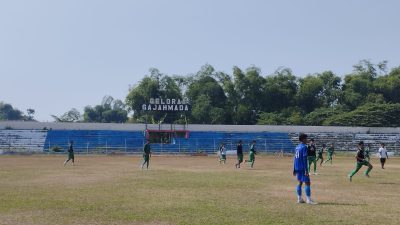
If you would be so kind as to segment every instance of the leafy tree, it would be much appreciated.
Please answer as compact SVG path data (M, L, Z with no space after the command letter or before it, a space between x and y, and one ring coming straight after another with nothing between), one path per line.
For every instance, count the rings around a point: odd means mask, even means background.
M35 110L31 108L27 109L27 117L26 115L27 120L31 121L35 120L34 119Z
M195 99L193 103L192 112L193 122L198 123L209 123L211 122L211 118L210 114L211 110L211 104L210 97L206 95L202 94Z
M51 115L55 121L56 122L78 122L80 121L82 117L80 113L77 109L73 108L72 109L63 114L64 115L59 116Z
M314 110L314 109L322 106L323 102L323 97L322 99L324 87L323 80L318 77L314 76L308 76L300 80L299 85L299 89L297 93L297 99L299 107L303 109L306 112L310 112Z
M295 98L298 88L296 78L292 73L291 69L285 68L279 68L272 76L267 76L264 88L265 106L263 111L268 112L278 112L285 108L295 106Z
M114 123L123 123L127 121L128 119L127 115L128 113L125 106L121 100L116 100L110 96L105 96L102 101L101 105L97 105L93 107L89 106L85 106L84 112L83 119L84 117L84 122L93 122Z
M285 124L286 122L286 118L283 118L281 114L279 113L271 113L261 112L259 116L259 118L257 122L258 125L278 125Z
M209 76L205 76L200 78L200 79L195 81L191 84L190 85L186 94L190 102L195 102L198 97L202 95L208 96L210 100L210 104L213 106L222 107L225 105L226 101L226 97L223 89L219 84L213 77Z
M24 120L25 118L22 111L19 110L14 108L13 107L11 104L0 102L0 120Z
M133 116L135 121L142 122L148 122L152 121L156 123L160 122L162 118L166 122L170 123L176 121L181 116L175 112L171 112L171 116L166 116L165 112L156 111L152 112L142 111L142 105L147 103L148 104L151 98L182 98L182 91L180 87L184 87L188 81L180 77L171 77L161 73L156 69L152 68L150 71L150 75L145 76L138 84L132 88L126 98L125 102L129 109L133 111Z
M358 64L354 65L354 73L345 76L345 82L343 85L343 93L341 97L341 103L347 106L351 109L354 109L363 104L368 103L367 96L371 93L375 93L374 82L377 78L380 72L386 72L386 61L376 64L376 65L367 60L361 60Z
M185 94L188 97L189 101L192 105L191 121L195 123L204 123L221 124L226 122L229 118L229 114L226 109L230 107L227 104L227 98L223 88L217 80L218 76L212 67L207 65L202 67L200 71L195 75L191 81Z
M365 102L366 98L368 95L373 89L373 81L362 75L358 74L350 74L352 75L347 75L345 78L345 83L343 86L343 92L341 100L341 104L342 103L347 106L351 109L354 109Z
M396 127L400 126L400 122L399 118L400 112L400 104L379 104L369 103L359 107L355 110L350 112L338 114L331 117L326 120L323 125L348 126L364 126L387 127Z
M233 67L233 80L230 80L229 86L226 87L225 90L229 90L228 95L228 101L231 105L232 111L232 118L234 124L255 124L256 122L257 114L262 111L265 105L263 88L265 83L265 78L261 76L261 72L260 69L254 66L250 66L244 73L239 67Z
M317 77L321 80L323 84L323 88L320 96L322 100L322 105L325 107L329 107L337 105L339 99L341 94L341 78L330 71L326 71L322 73L317 75Z
M383 94L383 96L386 100L387 102L396 103L400 103L400 67L397 67L392 70L388 75L382 76L376 79L374 83L374 87L377 92Z
M325 120L331 117L345 112L341 107L323 107L325 108L320 108L316 109L305 116L304 121L304 125L318 126L322 126Z

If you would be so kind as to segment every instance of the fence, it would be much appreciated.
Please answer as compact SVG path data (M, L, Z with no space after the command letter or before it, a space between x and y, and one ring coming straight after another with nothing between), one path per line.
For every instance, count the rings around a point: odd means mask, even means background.
M31 132L24 136L20 130L18 134L0 136L0 153L23 153L27 152L44 153L62 153L66 151L70 140L74 140L74 149L76 153L85 154L111 154L115 153L132 154L141 154L145 140L143 137L139 138L126 138L126 135L118 136L119 135L107 136L96 135L72 136L45 137L42 133L33 136ZM400 139L398 134L352 134L312 133L309 135L315 139L319 149L323 143L335 143L335 151L352 151L356 150L357 142L362 140L367 144L371 144L371 152L376 152L381 142L385 143L388 150L397 154L400 152ZM225 144L227 151L236 150L236 144L239 138L173 138L166 143L151 143L152 152L157 153L189 154L202 152L207 153L216 153L221 143ZM262 152L275 152L282 151L292 153L297 142L296 134L291 133L288 138L281 137L281 138L272 137L268 138L256 138L257 142L256 147L257 151ZM246 139L240 138L243 142L244 150L248 151L250 143L254 139Z
M151 143L152 152L161 154L166 153L182 154L203 153L216 153L221 143L224 143L227 150L236 150L237 139L205 139L199 138L183 139L177 138L172 140L168 143ZM141 138L127 138L117 141L113 138L104 138L96 141L84 140L81 137L78 141L74 140L74 151L79 153L92 154L109 154L120 153L133 154L142 153L145 142L145 139ZM291 143L287 143L279 142L280 140L257 139L256 147L259 152L270 152L281 151L288 152L293 150L293 147ZM58 152L53 150L59 150L59 152L63 152L67 150L69 140L66 140L61 144L58 139L57 144L52 144L52 139L48 139L43 151L51 153ZM242 140L244 144L244 151L248 150L252 139L250 140Z
M34 139L27 138L15 140L18 137L11 137L2 140L2 144L0 148L4 153L31 152L56 153L63 153L67 151L69 141L73 140L74 144L74 152L82 154L114 154L118 153L131 154L137 154L142 153L145 142L145 138L100 137L92 138L76 137L71 138L67 137L54 139L47 137L45 143L42 144L41 151L38 151L38 146L28 144L35 143ZM208 154L217 152L221 143L224 143L227 151L231 151L236 150L236 145L240 139L226 139L192 138L187 139L183 138L174 138L168 143L151 143L152 152L161 154L166 153L181 154L208 153ZM256 139L256 149L260 152L275 152L280 151L289 152L293 151L293 145L289 140L273 139ZM251 143L254 139L241 139L243 143L244 151L248 151ZM22 149L20 145L13 145L19 142L27 143Z

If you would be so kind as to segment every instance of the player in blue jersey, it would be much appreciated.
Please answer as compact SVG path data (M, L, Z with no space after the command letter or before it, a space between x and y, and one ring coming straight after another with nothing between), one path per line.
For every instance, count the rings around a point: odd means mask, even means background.
M309 175L307 158L308 156L307 151L308 149L307 144L308 140L307 139L307 135L303 133L302 132L299 136L299 140L301 143L296 147L295 151L294 164L293 175L298 177L297 178L298 182L297 189L296 188L298 199L298 203L317 204L317 203L312 200L311 197L311 184ZM305 182L306 201L303 200L302 195L302 186Z

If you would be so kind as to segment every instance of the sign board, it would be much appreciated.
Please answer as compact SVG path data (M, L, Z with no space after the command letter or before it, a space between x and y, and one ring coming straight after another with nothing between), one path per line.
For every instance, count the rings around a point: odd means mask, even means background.
M184 99L172 99L166 98L168 99L158 98L150 98L150 99L149 103L145 104L142 105L142 110L145 111L172 111L176 112L181 111L189 111L189 107L188 100Z

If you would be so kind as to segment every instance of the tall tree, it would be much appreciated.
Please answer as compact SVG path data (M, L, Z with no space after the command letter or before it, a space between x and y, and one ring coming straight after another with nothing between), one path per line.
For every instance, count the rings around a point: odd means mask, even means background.
M298 86L297 85L297 78L293 75L291 70L287 68L280 68L272 75L266 77L265 88L264 86L265 96L266 100L265 101L266 106L264 110L266 112L278 112L285 108L295 106L295 98L297 91Z
M375 82L374 83L374 87L377 92L383 95L383 96L387 102L396 103L400 103L400 67L395 67L397 68L392 69L390 73L387 75L377 78Z
M28 109L27 110L27 114L26 119L30 121L34 121L34 118L35 110L31 108L30 108Z
M297 93L297 96L298 106L303 109L307 113L312 111L316 108L318 108L322 106L323 102L323 93L324 87L323 80L318 77L309 75L310 76L300 79L299 84L299 89Z
M386 66L385 62L380 63L376 65L367 60L362 60L357 64L353 66L354 70L353 74L346 75L344 81L345 81L342 88L343 92L340 99L340 102L348 107L352 110L363 104L367 103L367 97L370 93L374 93L374 82L378 75L378 71L384 71Z
M115 99L110 96L104 96L101 104L93 107L87 105L84 110L83 121L86 122L93 122L114 123L125 123L128 119L127 115L128 113L125 106L121 100Z
M181 115L175 112L170 112L168 113L160 111L156 111L150 112L146 111L142 111L142 104L148 104L151 98L177 98L182 99L182 90L179 88L184 86L187 81L181 77L172 77L161 73L156 69L152 68L154 69L150 69L150 75L145 76L139 83L131 89L125 100L126 104L129 109L133 111L133 117L135 121L142 122L154 122L158 123L162 121L167 123L171 123L179 119Z
M330 71L326 71L322 73L317 75L317 76L321 81L322 79L323 87L321 94L322 103L324 107L331 107L337 105L339 99L341 94L341 78Z
M25 118L22 111L19 110L14 108L11 104L0 102L0 120L24 120Z
M82 117L80 113L77 109L73 108L72 109L68 111L62 115L61 116L51 115L55 121L56 122L79 122L82 118Z
M214 77L213 70L210 69L210 67L203 67L197 74L194 79L189 86L186 95L193 106L192 111L192 122L198 123L211 122L218 124L225 123L227 114L224 109L226 106L227 98L223 89L216 79ZM212 111L214 116L217 112L222 113L222 116L215 118L210 117Z

